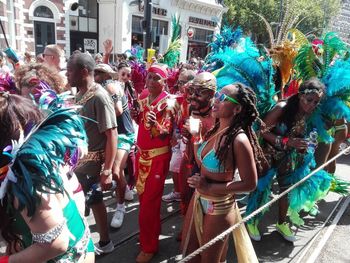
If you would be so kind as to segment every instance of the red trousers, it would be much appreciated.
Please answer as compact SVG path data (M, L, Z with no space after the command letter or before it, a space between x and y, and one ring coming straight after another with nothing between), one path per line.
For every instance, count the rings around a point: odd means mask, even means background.
M161 229L160 218L161 197L163 193L165 180L169 170L169 166L171 155L171 153L167 153L153 158L152 161L151 169L145 183L144 192L139 197L140 204L139 213L140 241L141 251L148 253L154 253L158 251L159 237ZM136 176L138 176L139 162L140 155L139 152L136 156Z

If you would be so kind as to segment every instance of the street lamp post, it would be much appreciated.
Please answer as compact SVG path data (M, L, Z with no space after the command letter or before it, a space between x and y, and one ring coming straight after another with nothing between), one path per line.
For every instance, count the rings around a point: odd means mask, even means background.
M146 50L149 48L151 48L152 41L152 37L151 33L152 29L152 0L145 0L144 3L144 20L145 18L144 26L145 24L144 33L144 49ZM145 53L147 53L146 51Z

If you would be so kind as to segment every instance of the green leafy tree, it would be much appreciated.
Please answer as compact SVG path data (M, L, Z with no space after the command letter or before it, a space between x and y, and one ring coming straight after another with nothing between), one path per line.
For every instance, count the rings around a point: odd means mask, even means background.
M263 21L257 14L262 15L270 24L274 35L277 36L281 25L282 25L283 19L288 19L286 25L293 22L295 27L305 34L312 34L319 36L324 32L328 30L330 21L340 10L340 0L322 0L318 1L310 0L253 0L249 1L243 0L225 0L225 5L229 8L228 12L224 15L224 24L229 24L235 26L241 26L246 34L251 35L254 41L268 45L269 45L269 35Z

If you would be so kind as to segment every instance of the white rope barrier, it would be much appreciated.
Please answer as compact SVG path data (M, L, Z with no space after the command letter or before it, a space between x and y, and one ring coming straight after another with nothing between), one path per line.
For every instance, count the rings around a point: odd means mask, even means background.
M223 241L226 237L228 235L235 229L255 216L270 206L278 200L303 183L313 175L338 158L343 155L350 151L350 145L348 147L342 150L335 156L319 167L311 172L301 180L290 187L278 195L267 203L256 210L249 215L245 217L239 222L229 228L196 250L182 259L179 263L183 263L187 262L204 251L206 249L210 247L219 241Z

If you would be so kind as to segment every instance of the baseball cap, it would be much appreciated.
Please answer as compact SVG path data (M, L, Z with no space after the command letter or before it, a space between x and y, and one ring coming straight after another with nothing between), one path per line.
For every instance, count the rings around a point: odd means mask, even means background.
M98 71L102 72L107 73L113 78L116 78L117 76L117 72L113 70L111 66L107 64L102 63L95 65L94 71Z

